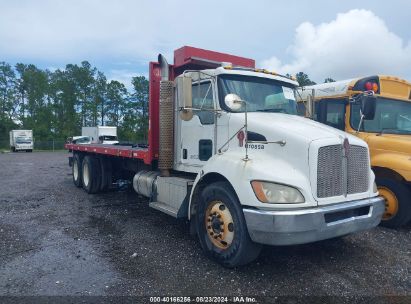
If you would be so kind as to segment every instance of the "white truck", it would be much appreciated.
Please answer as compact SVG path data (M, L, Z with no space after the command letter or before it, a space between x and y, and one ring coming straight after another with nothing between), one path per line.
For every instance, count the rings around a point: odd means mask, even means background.
M91 143L107 144L118 144L119 142L117 138L117 127L111 126L98 126L94 127L82 127L82 136L87 136L91 139Z
M10 138L10 147L11 151L15 152L20 151L32 152L33 150L33 134L32 130L11 130L9 134Z
M161 54L157 62L150 62L149 147L109 146L67 144L66 148L74 151L71 159L74 184L89 193L103 192L119 178L131 178L135 192L149 199L149 206L177 218L186 218L190 223L190 232L196 234L206 255L228 267L245 264L257 258L263 244L274 245L302 244L346 235L378 226L384 211L384 201L378 194L371 169L367 144L359 138L297 115L295 93L298 82L265 70L254 69L254 60L190 47L184 47L175 51L173 66L168 64Z

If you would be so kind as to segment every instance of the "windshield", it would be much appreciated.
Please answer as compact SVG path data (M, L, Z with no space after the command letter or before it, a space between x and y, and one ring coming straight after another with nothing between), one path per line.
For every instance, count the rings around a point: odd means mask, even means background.
M251 76L237 75L221 75L218 80L219 86L219 96L221 103L221 107L230 111L224 103L224 97L230 93L238 95L243 100L247 102L247 111L252 112L277 112L291 114L297 114L295 96L295 88L290 84L284 83L277 80ZM245 111L244 107L241 107L240 112Z
M81 137L73 140L73 143L78 143L76 144L84 143L88 143L90 142L90 138L86 136L85 137Z
M402 134L411 134L411 103L399 100L377 97L376 110L375 116L373 120L364 120L360 131L381 133ZM360 103L356 103L351 105L351 124L354 129L357 129L360 121Z
M29 144L33 141L29 138L25 137L17 137L16 139L16 143L21 144Z
M99 139L103 141L113 141L117 140L117 137L116 136L112 136L104 135L105 136L100 136Z

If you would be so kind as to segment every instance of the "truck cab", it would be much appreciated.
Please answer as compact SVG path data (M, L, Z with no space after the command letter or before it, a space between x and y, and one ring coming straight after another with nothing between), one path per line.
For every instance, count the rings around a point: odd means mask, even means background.
M370 216L369 212L361 213L359 204L376 200L375 219L381 216L381 202L373 186L374 176L370 169L367 144L362 140L343 132L297 116L295 90L298 84L293 80L267 72L249 69L222 67L216 69L185 73L176 79L175 125L174 142L175 149L174 170L195 173L194 188L204 180L221 179L229 182L242 207L251 238L259 243L282 245L309 242L329 237L333 232L327 230L327 220L323 222L325 226L318 230L308 227L306 232L302 227L312 224L314 211L345 206L357 206L357 216ZM191 82L191 104L184 104L184 89L190 91L189 87L182 84L185 77ZM297 216L288 214L291 210L297 212L299 219L298 227L292 227ZM265 231L273 221L280 223ZM306 211L310 214L305 222L303 215ZM343 215L339 220L347 220ZM339 227L339 234L344 230Z
M12 152L24 151L28 152L32 152L33 150L33 134L32 130L11 130L10 133L10 148Z

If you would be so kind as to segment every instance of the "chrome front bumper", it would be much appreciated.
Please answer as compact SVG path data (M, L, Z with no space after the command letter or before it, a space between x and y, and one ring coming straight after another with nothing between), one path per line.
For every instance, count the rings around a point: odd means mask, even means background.
M313 208L296 210L270 211L251 209L243 209L244 214L249 234L253 241L259 243L273 245L288 245L308 243L341 236L375 227L380 223L385 207L385 203L383 197L374 197L367 199L359 200L336 204L328 206L322 206Z

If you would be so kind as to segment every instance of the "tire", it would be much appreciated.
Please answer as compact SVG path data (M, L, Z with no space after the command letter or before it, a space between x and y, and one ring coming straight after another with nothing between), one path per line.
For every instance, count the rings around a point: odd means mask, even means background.
M408 223L411 219L411 191L409 187L403 183L392 179L382 178L377 178L376 183L381 196L383 196L386 200L386 211L383 216L381 223L381 225L386 227L395 228L400 227Z
M73 182L76 187L82 187L82 164L80 156L78 154L74 154L73 159L72 166L72 170Z
M196 229L200 244L206 255L226 267L231 268L249 263L258 257L263 245L254 243L249 236L243 212L240 204L230 184L226 182L217 182L206 187L202 192L201 199L196 218Z
M101 178L100 191L105 191L109 190L112 183L112 164L110 160L109 159L101 158L99 160L101 167Z
M97 157L89 156L89 155L84 157L82 164L82 180L83 188L87 193L92 194L99 192L100 188L101 180L101 172L100 163Z

